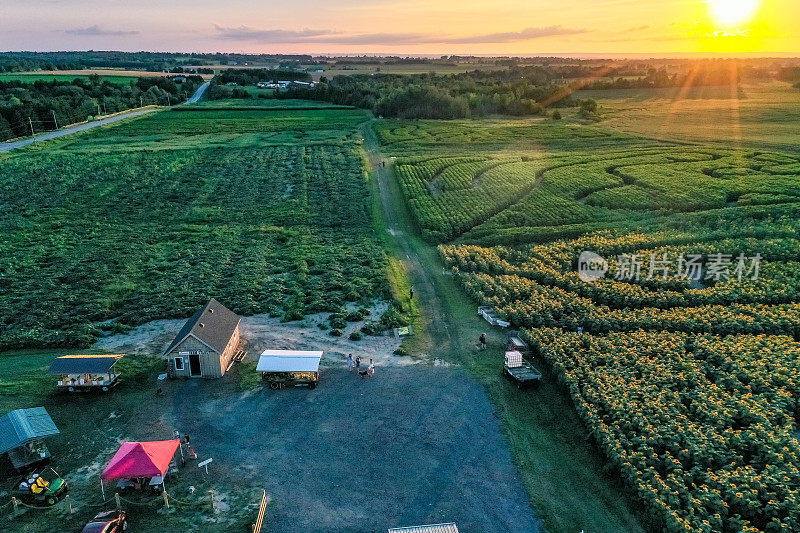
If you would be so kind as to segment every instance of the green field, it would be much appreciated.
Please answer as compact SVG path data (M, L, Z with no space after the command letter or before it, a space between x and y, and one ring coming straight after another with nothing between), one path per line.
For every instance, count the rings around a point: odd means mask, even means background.
M232 109L254 108L257 109L272 110L295 109L295 110L316 109L348 109L348 106L342 106L320 101L292 99L260 98L249 99L203 100L195 104L186 107L195 108ZM266 91L255 88L251 88L257 91Z
M4 208L1 215L0 264L2 293L0 347L7 349L40 346L87 346L104 331L117 331L158 318L185 316L212 295L242 314L272 313L295 319L319 310L337 310L346 302L364 302L386 294L385 258L372 233L369 193L356 142L356 126L366 118L362 111L319 111L302 112L204 111L167 111L94 133L71 137L43 147L0 158L0 189Z
M91 78L89 76L69 74L32 74L0 73L0 82L19 81L26 83L33 83L37 81L44 81L48 82L53 81L66 82L70 82L76 79L81 79L88 82ZM122 75L118 76L112 75L100 75L100 80L115 84L126 85L136 81L135 77Z
M800 455L796 436L798 384L792 377L800 364L800 224L800 158L792 148L796 108L789 100L743 103L734 129L702 129L701 123L712 124L732 103L709 98L678 102L695 120L663 133L659 120L669 118L669 108L655 90L640 102L642 110L658 109L656 117L645 117L620 106L616 119L610 101L594 94L608 119L594 125L572 120L379 121L375 129L386 154L395 156L395 175L420 233L431 243L438 243L443 261L475 304L489 305L514 326L524 328L540 360L568 390L579 417L643 511L640 516L645 528L656 531L765 531L800 528L796 487ZM533 474L526 459L536 445L520 414L511 412L505 424L524 476ZM678 277L677 265L649 276L651 256L656 258L698 255L706 264L698 282ZM609 276L590 284L580 280L574 268L583 249L593 251L608 259ZM756 254L761 256L759 279L737 279L735 270ZM642 263L641 279L613 277L632 256ZM716 276L708 265L718 255L729 262ZM680 144L657 139L674 136Z
M796 125L800 122L800 92L788 83L773 81L760 83L744 83L739 88L721 87L703 87L686 90L681 88L659 89L638 89L577 92L576 97L596 99L600 105L601 128L608 131L624 131L644 136L668 140L720 144L737 147L785 151L800 154L800 134Z

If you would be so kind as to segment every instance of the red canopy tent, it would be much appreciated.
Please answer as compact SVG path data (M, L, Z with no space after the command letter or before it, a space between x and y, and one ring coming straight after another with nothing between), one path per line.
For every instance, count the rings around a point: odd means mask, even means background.
M101 475L101 489L103 480L107 481L119 478L136 478L141 477L150 478L159 476L163 477L167 471L171 461L180 443L178 439L164 441L140 442L123 442L120 448L111 460Z

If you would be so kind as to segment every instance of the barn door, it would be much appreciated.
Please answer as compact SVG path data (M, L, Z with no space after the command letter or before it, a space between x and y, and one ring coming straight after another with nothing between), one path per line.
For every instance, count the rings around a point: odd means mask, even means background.
M190 370L190 376L201 376L200 358L199 354L192 354L189 356Z

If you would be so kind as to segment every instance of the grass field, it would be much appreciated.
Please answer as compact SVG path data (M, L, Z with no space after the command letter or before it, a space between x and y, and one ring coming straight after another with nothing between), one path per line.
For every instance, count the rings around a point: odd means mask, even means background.
M271 312L295 319L310 311L335 310L348 301L364 301L387 294L384 254L371 233L369 192L355 142L357 125L366 117L361 111L309 111L305 112L193 111L165 112L94 133L77 136L40 148L4 156L0 161L0 188L5 208L0 216L3 231L0 240L3 301L0 318L3 324L0 347L88 346L104 330L117 330L158 318L185 315L213 295L240 313Z
M450 242L439 248L445 263L475 304L489 304L515 326L525 328L540 360L569 393L578 415L609 462L607 472L617 472L642 509L641 520L651 530L765 531L800 527L795 486L800 459L797 438L796 382L771 375L792 376L800 358L800 263L797 219L800 215L800 159L796 152L796 97L770 85L744 101L706 94L668 104L670 96L659 90L639 95L634 109L631 96L594 94L606 119L598 124L542 120L436 121L379 121L376 129L386 154L396 156L396 175L420 232L431 242ZM524 476L535 476L536 436L521 414L506 406L514 400L489 383L502 411L509 408L506 426ZM665 278L647 275L651 253L658 258L697 255L707 264L720 254L731 254L727 269L715 276L704 269L698 284L678 277L674 265ZM580 280L574 268L582 250L591 250L608 259L609 276L592 284ZM738 255L762 257L758 280L735 279ZM624 260L620 253L643 260L641 279L612 279ZM672 115L692 117L663 128ZM708 393L708 380L724 390L718 395ZM734 101L742 113L731 115Z
M294 109L300 110L307 109L348 109L348 106L342 106L320 101L293 99L254 98L250 99L202 100L196 104L192 104L191 108L207 108L234 109L253 108L269 110ZM259 91L256 87L252 89Z
M743 83L739 89L726 87L712 87L688 89L635 89L611 91L580 91L575 95L582 98L590 97L596 99L601 108L602 121L598 127L608 131L621 131L673 141L685 141L718 144L747 148L787 151L799 154L800 136L797 125L800 121L800 91L783 82Z

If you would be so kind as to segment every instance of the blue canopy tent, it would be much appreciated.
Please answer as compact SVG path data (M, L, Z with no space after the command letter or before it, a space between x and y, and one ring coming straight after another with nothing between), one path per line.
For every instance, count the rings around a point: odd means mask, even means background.
M9 459L14 467L19 470L32 465L46 463L50 457L50 453L40 439L61 433L43 406L25 409L18 409L10 412L0 418L0 454L7 453Z

